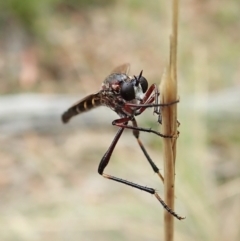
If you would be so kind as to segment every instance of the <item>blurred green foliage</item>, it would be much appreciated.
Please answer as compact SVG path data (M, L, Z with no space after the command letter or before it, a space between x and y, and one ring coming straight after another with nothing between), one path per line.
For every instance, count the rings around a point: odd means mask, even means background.
M47 15L54 13L61 13L63 10L65 14L67 11L79 11L90 7L94 7L105 6L115 2L112 0L71 0L67 1L61 0L21 0L23 1L15 0L8 0L6 1L2 0L0 3L0 31L11 21L17 22L19 24L31 34L38 34L39 27L37 29L39 19Z

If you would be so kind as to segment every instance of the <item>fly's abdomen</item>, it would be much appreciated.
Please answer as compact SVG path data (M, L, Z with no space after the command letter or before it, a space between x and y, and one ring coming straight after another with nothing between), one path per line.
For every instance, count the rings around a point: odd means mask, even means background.
M88 111L101 105L101 98L96 94L94 95L90 95L81 100L68 109L67 111L63 113L62 118L63 123L67 123L72 117L82 113Z

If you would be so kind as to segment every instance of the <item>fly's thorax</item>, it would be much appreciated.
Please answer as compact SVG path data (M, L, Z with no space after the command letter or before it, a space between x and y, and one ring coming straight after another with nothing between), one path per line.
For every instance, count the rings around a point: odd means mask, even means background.
M126 82L129 78L129 76L125 74L120 74L114 73L110 75L104 80L104 81L102 85L102 89L105 90L111 90L117 93L119 93L121 88L121 85L125 80Z

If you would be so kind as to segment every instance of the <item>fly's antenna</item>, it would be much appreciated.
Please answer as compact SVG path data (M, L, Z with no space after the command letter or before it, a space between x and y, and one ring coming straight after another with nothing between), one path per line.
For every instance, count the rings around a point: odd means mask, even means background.
M134 77L136 81L135 86L138 86L140 82L140 78L142 77L143 70L142 70L137 78L134 74Z

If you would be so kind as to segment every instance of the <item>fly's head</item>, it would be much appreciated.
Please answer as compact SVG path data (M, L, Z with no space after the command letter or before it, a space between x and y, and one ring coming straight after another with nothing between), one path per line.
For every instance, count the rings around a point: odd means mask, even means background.
M102 89L105 93L105 94L109 96L116 97L119 99L122 99L123 102L127 102L136 100L140 101L143 99L148 88L148 83L145 77L142 76L142 70L139 76L129 76L125 74L115 73L108 76L105 80L102 85Z
M139 100L140 101L143 99L148 88L148 83L145 77L142 76L142 71L141 71L139 76L130 77L129 80L125 81L124 81L121 83L120 94L123 99L127 101Z

